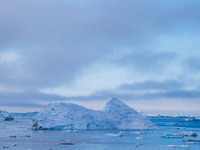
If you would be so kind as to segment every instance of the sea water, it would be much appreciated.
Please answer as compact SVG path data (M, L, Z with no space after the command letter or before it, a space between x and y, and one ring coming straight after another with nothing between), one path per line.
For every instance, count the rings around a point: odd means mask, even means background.
M161 127L159 129L149 130L51 130L33 131L30 129L32 120L32 118L17 116L19 117L15 117L15 121L0 121L0 149L23 150L63 150L67 149L72 150L158 150L179 149L183 149L200 150L200 142L196 141L200 139L200 121L186 121L185 118L173 117L149 117L149 119ZM195 137L191 136L187 136L171 137L167 135L180 135L185 132L189 132L193 131L199 135Z

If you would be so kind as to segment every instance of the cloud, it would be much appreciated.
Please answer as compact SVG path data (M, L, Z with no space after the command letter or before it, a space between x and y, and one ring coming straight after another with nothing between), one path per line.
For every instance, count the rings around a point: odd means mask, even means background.
M122 58L117 60L117 63L120 65L127 65L132 67L135 71L140 72L150 73L161 72L167 68L164 66L168 65L174 61L177 56L175 53L163 52L158 52L156 53L150 50L136 50L138 51L134 51L130 54Z
M3 106L17 106L34 107L41 107L45 101L51 102L52 101L56 101L68 99L65 97L53 94L45 94L38 91L31 90L33 91L12 91L0 92L0 100L1 98L0 105Z
M187 64L186 65L188 70L196 73L199 73L200 69L199 67L200 63L200 58L199 57L191 56L186 62Z
M157 90L159 91L166 90L164 91L169 90L179 89L183 87L183 83L177 82L179 81L171 80L168 80L164 81L152 81L138 82L130 84L123 84L118 88L121 90L130 90L135 91L152 90Z
M159 0L151 1L134 1L130 0L122 1L94 1L90 0L82 1L58 1L50 0L46 1L30 0L18 0L14 1L4 0L0 2L0 88L2 96L2 104L13 95L12 100L13 104L24 105L26 97L31 104L41 101L47 101L56 95L62 99L73 99L78 98L84 100L95 98L100 100L115 96L123 97L128 99L145 98L149 100L148 96L152 97L170 97L174 98L179 97L198 97L199 78L198 74L199 54L198 49L199 37L200 11L199 7L200 2L195 0L185 1L172 0L160 2ZM21 103L20 100L20 94L15 94L21 91ZM33 93L29 91L41 91ZM127 91L133 91L132 94ZM33 99L27 97L34 97Z
M144 100L149 101L163 99L170 99L175 101L180 99L185 100L183 99L191 100L193 99L197 101L200 97L200 91L198 90L175 90L173 91L158 91L150 92L152 91L141 92L137 92L131 91L127 92L111 91L100 91L92 94L88 96L83 96L69 97L65 100L78 100L83 101L100 100L107 100L112 98L113 97L117 97L120 99L128 101L137 101ZM143 104L148 107L145 103Z

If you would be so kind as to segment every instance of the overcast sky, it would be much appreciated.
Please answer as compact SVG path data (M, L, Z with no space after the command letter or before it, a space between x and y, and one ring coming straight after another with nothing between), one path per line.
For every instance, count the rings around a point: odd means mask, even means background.
M175 113L179 112L186 113L200 113L200 27L200 0L169 0L165 1L157 0L83 0L1 0L0 3L0 109L6 110L11 112L16 111L31 111L38 110L45 104L58 101L73 102L83 105L89 108L101 109L106 102L113 97L117 97L139 111L143 111L146 113Z

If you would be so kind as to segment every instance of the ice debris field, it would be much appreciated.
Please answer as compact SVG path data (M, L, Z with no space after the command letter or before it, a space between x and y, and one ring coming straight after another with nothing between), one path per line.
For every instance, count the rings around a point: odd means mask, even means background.
M145 117L116 98L112 98L106 105L102 111L91 110L78 105L66 103L61 103L49 104L39 112L29 113L9 113L4 111L0 111L0 115L1 119L0 124L0 141L1 149L26 150L60 150L65 149L80 150L136 150L134 149L143 150L157 150L180 149L200 150L200 121L198 116L193 117L183 116L178 116L174 117L170 116L162 116L158 115Z

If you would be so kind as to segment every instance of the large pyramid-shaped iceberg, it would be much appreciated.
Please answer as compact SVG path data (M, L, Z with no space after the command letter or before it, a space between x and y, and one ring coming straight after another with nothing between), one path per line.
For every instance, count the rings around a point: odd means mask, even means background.
M133 109L122 102L116 98L113 98L107 103L103 111L105 112L106 116L110 123L115 125L115 128L120 129L144 129L155 128L156 126L149 120L145 117L140 114Z
M156 128L158 127L149 120L116 98L112 98L106 105L103 111L97 111L89 109L86 108L75 104L67 103L62 103L48 104L42 111L38 113L35 119L34 118L32 129L36 130L37 129L151 129Z

